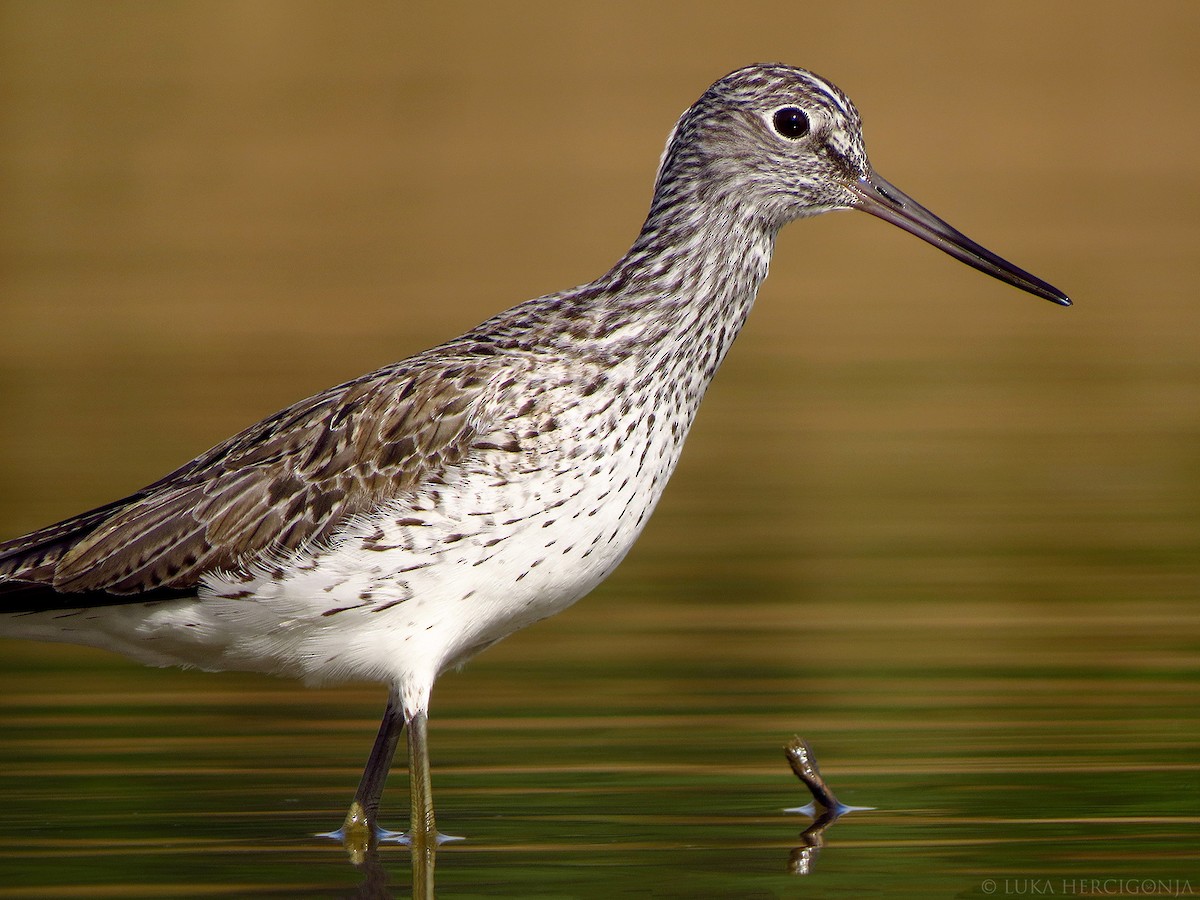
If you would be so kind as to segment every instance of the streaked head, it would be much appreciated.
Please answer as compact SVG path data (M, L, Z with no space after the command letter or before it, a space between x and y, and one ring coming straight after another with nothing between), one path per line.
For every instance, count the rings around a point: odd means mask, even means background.
M740 69L715 82L680 119L670 137L660 165L656 194L657 201L669 204L688 194L733 204L758 216L766 227L775 229L794 219L840 209L860 209L903 228L958 259L1009 284L1064 306L1071 303L1060 291L973 242L878 175L867 158L858 111L846 95L834 85L808 71L779 64L761 64Z

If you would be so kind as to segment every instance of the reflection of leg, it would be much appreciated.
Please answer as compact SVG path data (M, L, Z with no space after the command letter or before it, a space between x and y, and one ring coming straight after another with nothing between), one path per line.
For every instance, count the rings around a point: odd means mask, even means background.
M397 688L391 687L388 703L373 747L362 776L344 826L346 830L354 828L365 828L374 833L377 828L377 813L389 770L405 723L405 718Z

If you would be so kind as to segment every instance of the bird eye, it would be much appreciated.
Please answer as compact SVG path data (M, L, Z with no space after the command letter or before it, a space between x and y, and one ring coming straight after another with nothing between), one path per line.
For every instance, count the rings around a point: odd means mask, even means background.
M796 140L808 134L810 130L809 118L804 111L796 107L786 107L775 111L773 118L773 125L777 133L790 140Z

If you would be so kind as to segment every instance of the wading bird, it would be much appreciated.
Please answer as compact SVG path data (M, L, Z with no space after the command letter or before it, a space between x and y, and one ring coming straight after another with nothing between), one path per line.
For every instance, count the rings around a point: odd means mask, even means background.
M506 636L572 605L611 573L636 541L674 469L702 396L742 326L768 269L778 229L792 220L834 210L859 209L891 222L989 275L1062 306L1071 303L1060 291L974 243L876 174L866 158L858 111L842 91L809 71L780 65L753 65L718 80L677 121L660 162L650 212L630 251L604 275L582 286L523 302L439 346L310 397L248 428L133 495L0 545L0 635L105 647L146 663L281 674L316 683L374 679L391 687L386 711L345 825L375 831L380 796L402 729L408 728L412 841L429 842L436 836L426 745L426 717L436 677Z

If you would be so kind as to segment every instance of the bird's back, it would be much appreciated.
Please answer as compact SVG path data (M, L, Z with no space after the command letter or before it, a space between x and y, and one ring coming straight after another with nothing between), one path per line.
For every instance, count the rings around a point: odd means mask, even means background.
M466 452L474 435L473 411L483 398L483 388L494 367L486 361L423 360L419 357L384 368L301 401L229 438L163 478L125 498L0 545L0 612L73 606L118 604L196 592L207 573L233 571L300 548L325 542L349 519L372 509Z

